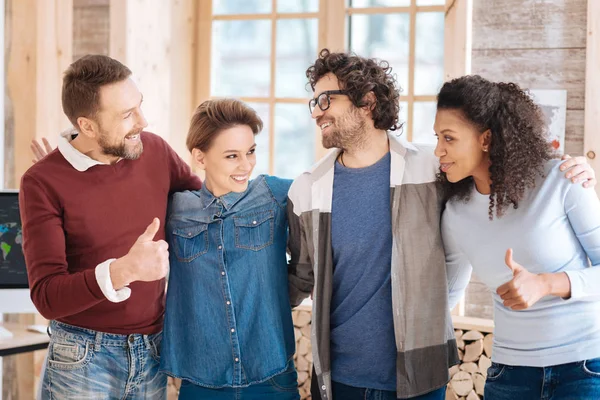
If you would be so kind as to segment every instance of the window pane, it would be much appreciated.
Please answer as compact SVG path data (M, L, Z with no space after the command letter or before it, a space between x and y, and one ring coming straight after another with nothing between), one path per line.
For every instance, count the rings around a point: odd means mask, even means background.
M414 109L413 130L412 141L414 142L421 143L436 144L437 141L434 135L433 125L435 120L436 106L436 102L414 102Z
M275 131L275 169L274 174L280 177L294 179L309 168L315 162L315 125L312 121L308 112L308 107L304 104L276 104Z
M416 19L415 68L415 95L433 95L437 94L443 83L444 71L444 12L427 12L425 13L417 13Z
M213 21L213 32L211 72L211 96L230 96L239 97L243 96L252 97L263 97L269 95L270 76L271 20L246 20L244 21Z
M317 31L318 23L317 19L299 19L277 21L276 97L309 97L309 90L306 85L307 81L305 73L306 69L314 62L317 56Z
M266 13L270 13L272 9L272 2L263 0L213 0L213 14L217 15L230 14L245 14Z
M417 0L417 6L421 6L440 5L445 5L446 0Z
M350 50L364 57L375 57L387 61L393 69L393 73L397 76L398 82L404 93L408 90L409 14L403 13L401 14L384 14L354 15L349 18L350 40L349 44Z
M259 115L263 122L263 128L262 132L255 136L255 143L257 144L256 151L256 158L257 162L252 174L253 178L261 174L269 174L269 153L270 155L269 146L269 103L248 103Z
M279 0L277 4L277 11L281 13L306 12L317 12L319 7L319 0L287 0L283 1Z
M346 0L347 7L357 8L372 7L377 7L392 6L396 7L401 6L410 6L410 0Z

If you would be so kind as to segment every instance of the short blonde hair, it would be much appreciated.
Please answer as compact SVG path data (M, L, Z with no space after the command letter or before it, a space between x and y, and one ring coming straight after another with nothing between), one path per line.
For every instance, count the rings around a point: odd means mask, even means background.
M224 130L236 126L245 125L251 128L254 135L258 134L263 128L263 122L254 109L238 99L214 99L205 101L196 108L191 120L186 141L186 145L190 153L194 148L204 151L208 150L217 134Z

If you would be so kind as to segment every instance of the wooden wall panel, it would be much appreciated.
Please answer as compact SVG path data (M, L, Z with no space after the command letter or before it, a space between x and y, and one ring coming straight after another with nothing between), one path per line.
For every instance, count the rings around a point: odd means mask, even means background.
M472 68L473 72L492 80L501 81L510 81L515 82L524 87L539 89L567 89L567 109L584 110L585 74L585 49L547 49L525 50L473 50Z
M586 18L586 0L476 0L473 12L473 18L476 24L473 40L473 49L537 49L560 48L578 48L585 47Z
M99 54L108 55L110 26L109 21L109 0L74 0L73 8L73 60L76 60L87 54Z
M444 80L446 81L471 73L472 42L472 0L446 0L446 10L444 30Z
M567 110L566 120L565 149L565 154L581 155L584 151L584 145L583 141L584 131L584 110Z
M29 148L32 138L48 137L55 146L58 133L70 125L67 119L62 112L60 97L63 71L68 67L72 58L72 13L73 9L71 0L49 0L40 2L33 0L12 0L7 2L7 18L10 18L7 27L7 74L6 89L14 130L5 134L14 136L14 148L5 149L21 156L14 158L13 173L6 181L5 187L18 187L21 176L31 166L31 160Z
M600 71L600 1L596 0L588 0L587 48L586 67L586 89L584 151L588 158L588 160L594 168L598 176L600 176ZM596 185L596 191L600 196L600 187Z

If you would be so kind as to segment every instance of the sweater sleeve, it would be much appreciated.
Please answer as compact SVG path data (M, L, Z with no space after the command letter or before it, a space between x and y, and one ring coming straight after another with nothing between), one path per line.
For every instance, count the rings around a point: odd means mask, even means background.
M167 142L161 139L165 148L170 176L170 193L186 190L199 190L202 185L200 178L195 174L192 171L190 167L172 148Z
M591 266L582 270L566 271L571 283L571 299L583 301L600 301L600 268L596 268L600 265L600 202L594 190L584 188L579 184L570 184L565 197L565 211L576 236L590 262Z
M289 227L288 248L290 252L290 260L288 264L288 281L290 301L293 308L297 306L313 292L314 278L310 252L308 245L306 228L302 222L300 216L294 212L294 202L288 197L287 206L287 210Z
M19 200L23 234L23 250L25 258L32 301L40 313L47 319L55 319L76 314L94 306L103 301L107 301L100 288L97 281L94 268L90 268L80 272L70 272L66 260L66 252L65 233L63 227L62 211L56 201L53 201L45 190L43 185L30 175L26 174L22 178Z
M453 309L463 296L471 277L472 269L470 262L462 252L455 239L454 234L451 228L451 224L449 220L447 209L442 216L441 228L446 258L446 269L448 285L449 299L449 303L450 309Z

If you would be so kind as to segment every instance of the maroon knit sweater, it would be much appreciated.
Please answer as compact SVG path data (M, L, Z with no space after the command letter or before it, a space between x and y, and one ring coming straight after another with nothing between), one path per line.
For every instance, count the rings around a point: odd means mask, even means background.
M164 228L169 192L201 188L201 180L191 172L189 167L161 137L144 131L140 137L145 149L138 160L122 160L112 165L96 165L83 172L77 171L56 149L32 166L22 178L19 198L23 228L23 245L33 303L44 317L77 326L105 332L125 334L137 333L150 334L162 330L164 307L165 280L150 282L134 282L129 285L132 292L130 298L120 303L113 303L107 300L100 289L95 276L95 267L108 259L123 257L154 218L159 217L162 226L154 240L165 239Z

